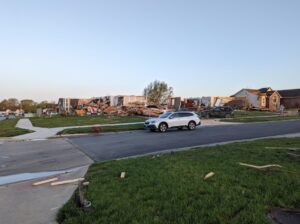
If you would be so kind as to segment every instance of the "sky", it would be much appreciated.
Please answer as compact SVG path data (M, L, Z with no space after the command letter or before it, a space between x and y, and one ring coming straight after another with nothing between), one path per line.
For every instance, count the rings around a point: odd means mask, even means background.
M242 88L258 88L270 86L274 89L285 89L300 88L300 0L119 0L25 0L0 0L0 100L12 97L20 99L49 100L56 100L60 97L88 97L110 95L142 95L144 87L154 80L164 81L174 88L174 95L187 97L218 96L232 95Z

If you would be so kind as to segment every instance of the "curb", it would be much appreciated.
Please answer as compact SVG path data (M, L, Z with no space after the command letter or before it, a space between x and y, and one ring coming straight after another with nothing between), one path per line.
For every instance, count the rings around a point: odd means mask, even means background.
M289 119L287 120L281 120L267 121L263 121L247 122L236 122L224 121L224 120L220 122L222 122L237 124L248 124L263 123L278 122L283 122L296 121L300 121L300 119Z
M97 133L87 133L77 134L73 134L59 135L48 138L51 139L56 138L73 137L90 136L96 136L107 135L123 133L130 133L144 131L146 130L132 130L130 131L117 131Z

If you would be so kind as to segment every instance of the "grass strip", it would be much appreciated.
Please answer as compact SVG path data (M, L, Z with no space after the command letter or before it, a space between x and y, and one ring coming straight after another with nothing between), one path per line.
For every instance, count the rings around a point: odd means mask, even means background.
M15 127L18 121L18 119L13 119L9 120L6 120L0 121L0 137L12 137L24 134L30 133L33 131L17 128Z
M300 116L275 116L271 117L247 117L243 118L241 117L229 119L223 119L220 121L229 122L239 122L243 123L260 122L275 121L279 121L296 120L300 120Z
M79 126L88 125L107 124L128 123L138 122L142 122L146 120L147 119L146 117L136 116L82 116L84 117L76 116L70 116L64 117L60 116L56 116L54 117L40 117L30 118L31 122L32 122L33 126L39 127L50 128L58 127Z
M65 129L62 131L58 133L58 135L75 134L83 134L94 133L111 132L129 131L134 130L143 130L145 125L139 124L136 125L124 125L114 126L98 127L100 126L91 127L79 128Z

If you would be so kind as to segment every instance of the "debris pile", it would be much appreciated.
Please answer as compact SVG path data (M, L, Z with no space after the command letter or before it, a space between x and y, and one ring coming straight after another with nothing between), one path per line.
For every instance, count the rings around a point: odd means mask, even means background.
M163 113L166 109L162 106L154 106L156 105L145 106L145 102L133 102L125 104L121 102L116 103L112 101L110 97L103 97L99 98L93 98L89 100L78 100L73 104L71 109L69 113L66 113L65 110L60 110L64 112L60 114L67 114L80 116L91 115L103 115L132 116L147 116L156 117Z

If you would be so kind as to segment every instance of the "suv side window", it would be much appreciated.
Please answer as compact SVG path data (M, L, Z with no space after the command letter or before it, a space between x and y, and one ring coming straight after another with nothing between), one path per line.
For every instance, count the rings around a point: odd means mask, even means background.
M191 113L179 113L179 116L182 117L190 117L194 115Z
M173 114L169 117L170 119L179 118L179 113L175 113Z

